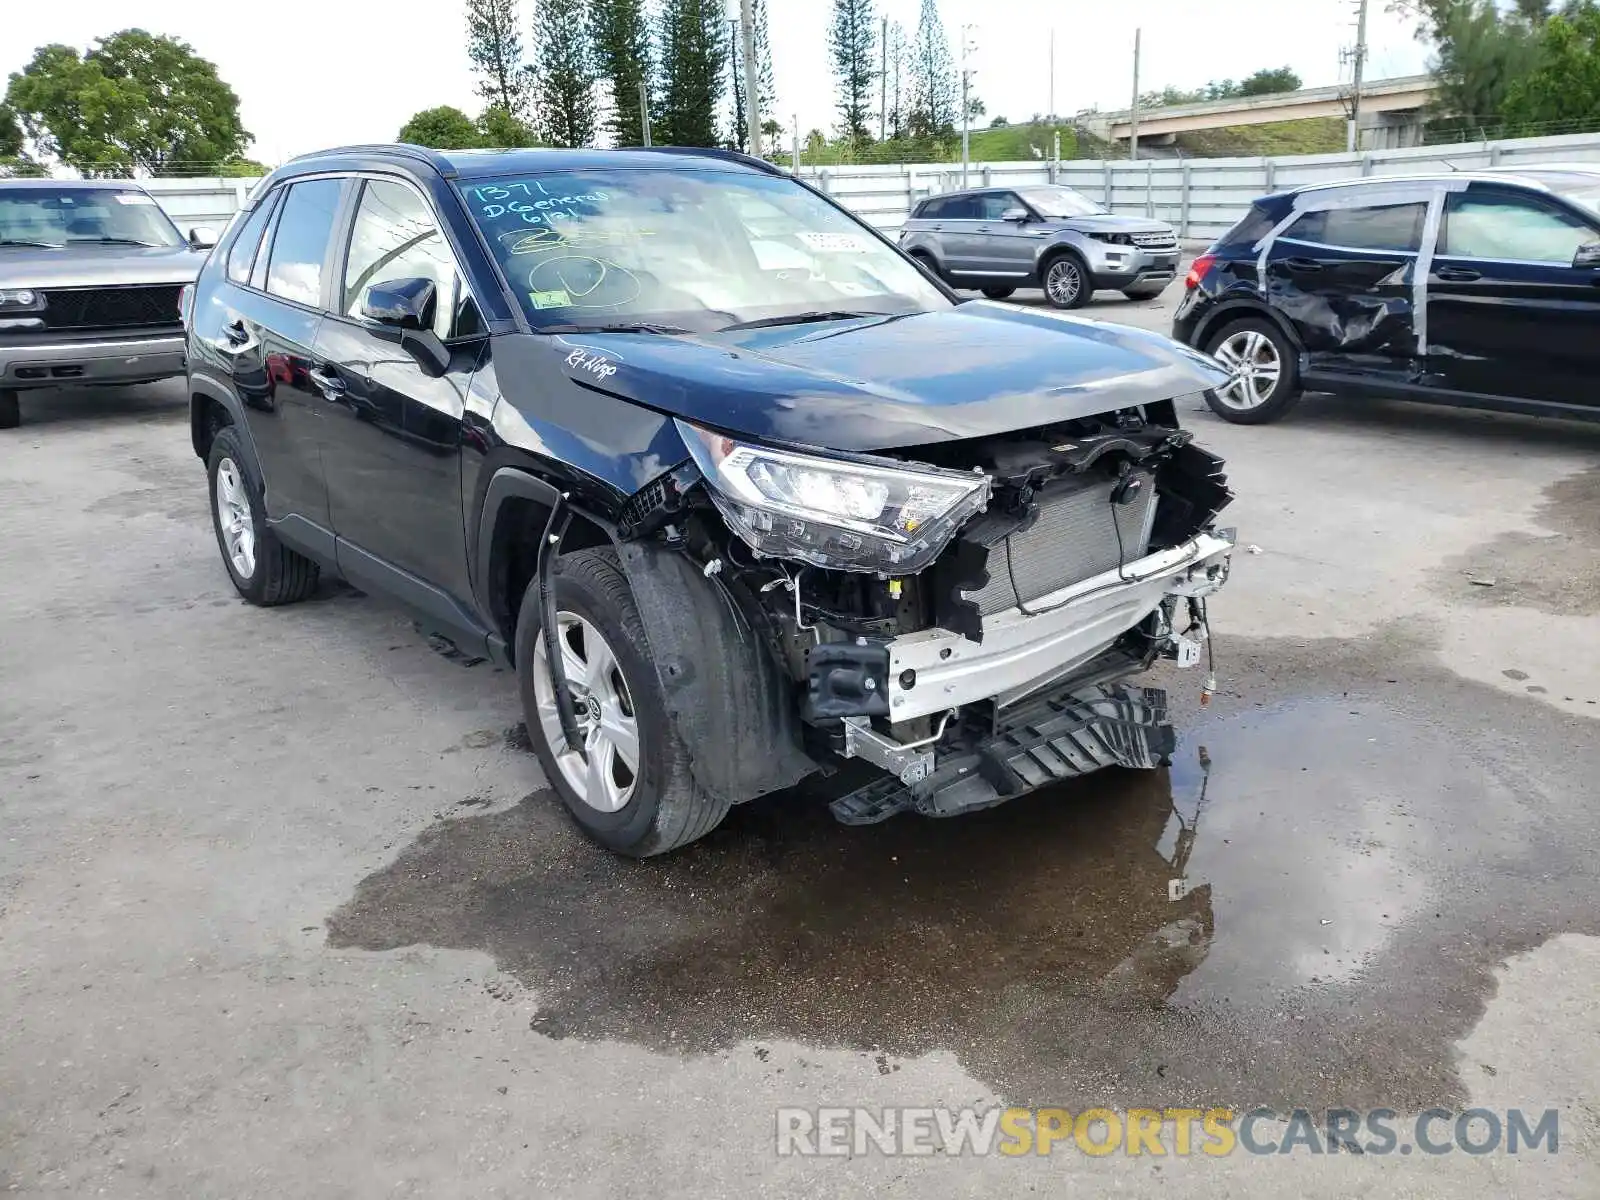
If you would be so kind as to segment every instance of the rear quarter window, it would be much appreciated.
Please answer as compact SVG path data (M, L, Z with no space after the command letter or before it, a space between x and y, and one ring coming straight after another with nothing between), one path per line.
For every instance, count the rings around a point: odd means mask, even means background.
M1271 205L1258 201L1216 244L1220 247L1252 246L1268 234L1283 217L1282 205Z
M264 232L270 219L278 194L274 191L259 202L242 225L229 250L227 261L227 274L230 281L242 285L248 285Z

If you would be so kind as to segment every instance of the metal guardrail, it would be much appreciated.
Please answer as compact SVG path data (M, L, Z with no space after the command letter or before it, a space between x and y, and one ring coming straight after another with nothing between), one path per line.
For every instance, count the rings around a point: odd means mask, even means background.
M1075 188L1117 213L1151 217L1171 223L1185 239L1210 240L1228 230L1257 196L1310 184L1347 178L1564 162L1600 163L1600 134L1592 133L1351 153L1257 158L1027 161L971 164L968 186L1021 186L1054 182ZM959 163L802 167L799 175L826 191L870 223L890 233L898 229L917 200L963 187ZM219 230L233 217L258 179L154 179L141 181L182 228L208 224Z

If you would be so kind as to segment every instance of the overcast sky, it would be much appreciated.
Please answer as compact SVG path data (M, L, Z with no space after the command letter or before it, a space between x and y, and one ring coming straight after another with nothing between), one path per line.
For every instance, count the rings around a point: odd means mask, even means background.
M252 156L272 164L298 153L340 143L391 140L412 111L441 104L479 110L464 46L463 2L451 0L379 5L360 0L280 0L235 11L212 0L0 0L0 76L22 68L38 45L59 41L83 49L95 37L132 25L179 37L213 62L240 96L244 123L256 138ZM1130 93L1134 29L1143 27L1142 90L1195 87L1214 79L1243 77L1262 67L1291 66L1310 87L1340 81L1339 49L1354 42L1354 0L939 0L954 54L959 54L960 25L973 23L975 87L992 114L1019 120L1049 108L1050 30L1054 29L1056 111L1126 107ZM833 87L824 40L831 0L768 0L780 121L788 129L796 112L803 130L834 127ZM1371 0L1368 79L1424 71L1426 52L1380 0ZM914 28L920 0L876 0L879 13Z

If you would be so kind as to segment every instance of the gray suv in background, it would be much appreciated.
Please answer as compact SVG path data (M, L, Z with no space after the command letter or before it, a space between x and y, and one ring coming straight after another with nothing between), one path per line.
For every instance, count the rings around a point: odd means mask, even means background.
M1069 187L1043 185L1011 188L990 188L939 195L920 202L900 231L901 247L954 287L982 290L990 299L1003 299L1020 287L1041 287L1050 303L1062 309L1085 305L1095 289L1115 289L1136 300L1155 297L1176 277L1180 251L1173 227L1151 219L1115 215Z
M0 180L0 430L20 423L20 392L31 389L143 383L184 373L185 350L180 308L181 290L194 281L216 236L208 229L192 229L185 237L145 190L128 181Z

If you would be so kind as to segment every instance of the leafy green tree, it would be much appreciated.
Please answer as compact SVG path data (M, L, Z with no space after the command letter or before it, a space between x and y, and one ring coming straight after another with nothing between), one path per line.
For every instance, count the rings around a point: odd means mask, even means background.
M398 141L439 149L473 148L481 145L479 129L472 119L458 109L446 105L424 110L414 114L400 130L398 136Z
M538 0L535 19L535 59L533 70L538 132L550 145L581 148L594 142L597 122L594 95L595 72L583 0Z
M522 119L529 107L529 75L523 64L518 0L467 0L468 56L478 77L478 91L486 107L498 107Z
M878 78L876 65L877 27L872 0L834 0L828 42L837 88L836 106L839 114L839 129L842 136L850 140L863 143L872 140L868 122L873 110L873 95Z
M107 36L81 57L73 48L59 44L40 47L27 67L11 76L5 102L17 113L27 134L44 153L55 155L90 177L144 171L160 176L213 174L220 163L241 154L252 138L239 121L237 95L218 75L214 66L181 41L133 28Z
M1536 66L1507 85L1502 116L1513 133L1535 134L1555 123L1593 122L1600 117L1600 7L1591 0L1579 0L1541 24L1536 43Z
M479 145L486 147L516 148L533 146L539 144L533 129L525 122L499 106L489 106L478 118L476 123Z
M912 137L925 138L948 134L959 120L960 108L956 76L947 36L935 0L923 0L911 56L911 106L907 121L907 131Z
M24 149L24 137L21 125L12 109L4 104L0 104L0 159L14 159L22 157Z
M271 169L261 162L243 157L236 157L219 164L216 174L224 178L259 178L269 174Z
M660 140L667 144L709 147L718 146L717 124L728 59L728 35L723 0L666 0L661 14L661 96L658 120Z
M1259 70L1239 83L1233 94L1239 96L1254 96L1296 91L1302 87L1301 77L1288 66L1279 68Z
M640 146L645 142L641 94L651 75L651 43L642 0L592 0L590 10L590 32L597 74L610 82L613 103L605 121L605 127L619 146Z

